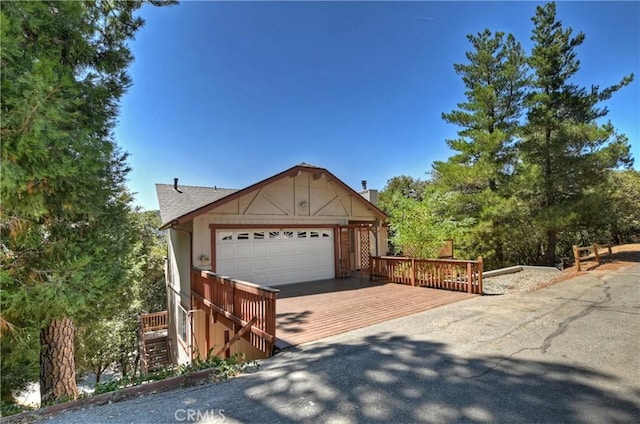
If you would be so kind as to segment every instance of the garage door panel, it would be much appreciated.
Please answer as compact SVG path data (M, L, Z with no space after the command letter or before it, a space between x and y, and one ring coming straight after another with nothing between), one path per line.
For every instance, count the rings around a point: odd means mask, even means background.
M217 256L218 260L224 260L229 259L234 257L234 250L235 250L233 245L220 245L217 249Z
M263 259L257 259L253 261L253 267L252 267L254 272L262 271L266 271L267 269L267 261Z
M238 258L251 258L254 256L252 246L249 244L241 244L236 246L235 251L235 257Z
M258 243L254 243L252 246L254 256L257 257L265 256L267 253L267 247L266 243L262 242Z
M234 261L234 267L233 271L244 275L250 275L252 268L251 270L252 261L250 260L238 260Z
M251 229L219 232L216 237L216 268L218 273L259 284L276 284L316 280L334 277L334 254L333 231L324 229L293 229L255 230Z
M298 259L291 257L287 258L283 258L280 263L280 268L291 269L289 270L295 271L302 265L304 265L299 262L304 262L304 260L302 259Z
M282 251L282 246L278 243L272 241L268 243L267 248L267 254L270 255L280 254Z

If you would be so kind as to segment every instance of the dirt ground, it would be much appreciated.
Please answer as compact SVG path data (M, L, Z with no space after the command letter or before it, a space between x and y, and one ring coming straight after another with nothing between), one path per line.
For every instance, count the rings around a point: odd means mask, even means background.
M583 275L591 271L605 271L616 270L620 268L640 263L640 243L612 246L612 256L605 255L601 256L601 264L590 261L581 263L581 271L578 272L575 265L571 267L566 268L556 277L549 283L551 284L570 279L580 275Z

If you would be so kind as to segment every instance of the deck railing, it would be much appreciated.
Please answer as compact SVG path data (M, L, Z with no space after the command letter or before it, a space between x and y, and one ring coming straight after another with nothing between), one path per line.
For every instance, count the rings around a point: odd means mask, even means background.
M251 323L251 321L255 316L256 322L250 328L248 335L249 342L268 356L272 355L276 340L276 300L279 290L221 276L210 271L206 271L195 268L192 270L191 291L195 298L214 313L222 315L236 324L243 327Z
M140 319L141 329L143 333L145 333L167 329L168 328L167 319L167 311L158 312L146 314L141 314Z
M482 294L482 284L483 262L481 256L476 260L430 259L419 259L403 257L372 257L370 264L370 278L409 285L451 290L477 294Z
M141 372L146 373L149 369L147 354L146 339L145 334L168 329L168 323L167 319L168 315L167 311L162 311L158 312L145 314L138 314L138 346L141 363Z

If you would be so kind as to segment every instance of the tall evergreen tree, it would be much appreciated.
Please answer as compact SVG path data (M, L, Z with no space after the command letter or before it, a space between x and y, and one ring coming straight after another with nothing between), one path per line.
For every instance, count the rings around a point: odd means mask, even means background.
M468 64L455 64L454 68L464 81L466 101L458 104L458 109L442 115L444 121L461 127L458 138L446 141L450 148L456 152L447 162L434 162L434 177L438 186L454 194L451 205L460 218L471 217L477 222L471 230L469 244L474 244L473 253L484 255L489 266L501 265L506 260L503 246L507 226L510 222L506 215L518 205L511 198L511 181L517 164L513 148L514 137L518 129L526 82L526 56L521 46L511 34L507 35L501 32L493 33L487 29L480 33L466 36L474 49L466 54Z
M125 69L133 58L126 44L144 22L133 14L142 5L141 1L104 1L90 2L0 2L2 47L1 102L2 167L1 184L2 207L0 211L2 279L2 316L16 328L40 332L40 382L42 403L76 396L74 349L75 321L91 315L108 313L110 303L106 298L126 282L123 263L132 243L126 226L130 197L124 186L127 170L126 157L116 146L112 133L118 109L118 101L131 83ZM4 355L11 340L3 336L1 349ZM3 395L12 387L3 387Z
M589 193L606 180L607 173L614 168L632 163L627 138L616 133L611 123L599 124L598 120L607 115L608 109L598 107L599 103L610 98L612 94L632 81L633 75L626 76L617 84L602 90L597 86L592 86L590 90L580 87L570 80L581 68L575 49L583 43L585 37L582 32L573 37L571 28L563 29L562 23L556 19L556 7L554 2L537 7L535 15L532 19L534 26L532 37L534 44L529 63L533 72L531 90L526 103L528 108L527 121L520 146L523 160L529 171L530 203L533 207L536 224L546 232L545 262L552 265L555 261L558 233L569 226L583 214L589 213Z

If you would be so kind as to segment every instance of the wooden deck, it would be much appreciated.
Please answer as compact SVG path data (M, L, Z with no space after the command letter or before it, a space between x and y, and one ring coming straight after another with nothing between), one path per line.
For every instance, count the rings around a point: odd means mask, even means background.
M351 278L302 283L281 286L276 307L276 346L281 349L320 339L337 334L393 319L414 314L447 304L475 297L476 295L459 292L395 284L372 283L365 279Z

